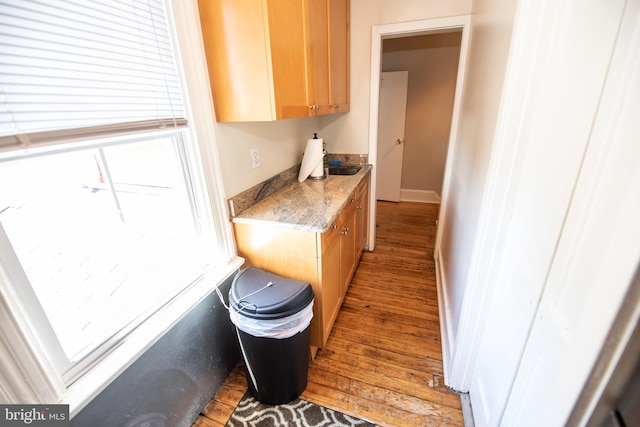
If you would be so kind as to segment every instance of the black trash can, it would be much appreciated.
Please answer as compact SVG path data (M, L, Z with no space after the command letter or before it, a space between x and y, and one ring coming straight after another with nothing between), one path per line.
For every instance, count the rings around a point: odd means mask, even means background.
M310 284L282 277L254 267L249 267L236 274L229 293L230 313L231 319L236 327L240 346L245 363L247 379L251 393L260 402L271 405L284 404L296 399L306 388L308 373L310 324L313 313L314 294Z

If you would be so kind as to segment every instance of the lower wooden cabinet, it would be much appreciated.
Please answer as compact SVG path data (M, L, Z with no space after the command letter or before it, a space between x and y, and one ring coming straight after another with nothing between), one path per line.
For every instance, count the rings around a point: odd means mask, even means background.
M234 230L239 255L246 259L246 265L258 267L282 276L311 283L315 294L314 315L311 325L311 345L320 348L325 345L338 313L361 254L358 230L365 229L366 241L366 224L362 224L362 209L358 209L360 192L363 188L361 184L351 197L343 210L326 232L320 233L280 228L265 224L234 223ZM368 190L368 178L363 181Z
M363 252L366 245L369 213L369 180L365 179L359 186L356 192L356 232L356 258L359 259Z
M341 260L341 254L340 247L342 234L340 227L342 222L339 216L329 229L321 235L321 255L318 259L318 270L320 274L319 280L321 285L320 287L322 291L321 300L322 317L320 322L322 331L319 342L314 342L311 344L321 348L326 342L341 306L343 298L341 272L340 266Z
M357 266L356 249L356 229L355 192L349 199L346 206L341 215L340 238L340 287L342 295L346 294L349 284Z

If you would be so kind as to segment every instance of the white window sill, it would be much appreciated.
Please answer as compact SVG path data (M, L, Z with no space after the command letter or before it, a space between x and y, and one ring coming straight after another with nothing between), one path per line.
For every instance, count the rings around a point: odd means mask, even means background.
M69 386L61 398L61 403L70 405L70 417L74 416L155 343L173 326L177 323L216 288L231 276L245 262L242 258L234 257L226 264L208 272L202 280L192 286L181 295L156 313L133 331L115 348L79 379Z

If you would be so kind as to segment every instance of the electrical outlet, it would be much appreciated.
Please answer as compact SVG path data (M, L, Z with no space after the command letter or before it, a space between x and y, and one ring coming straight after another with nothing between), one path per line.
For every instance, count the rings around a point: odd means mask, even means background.
M253 168L256 168L260 166L259 155L258 149L256 148L254 148L250 150L252 165Z

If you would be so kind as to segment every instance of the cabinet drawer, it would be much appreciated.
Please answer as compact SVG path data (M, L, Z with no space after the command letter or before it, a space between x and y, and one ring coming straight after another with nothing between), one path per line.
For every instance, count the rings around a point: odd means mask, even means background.
M365 194L368 193L368 187L369 181L370 180L366 179L362 181L356 191L357 195L356 194L356 199L358 199Z
M318 251L318 256L322 255L335 239L339 238L341 229L340 226L342 221L341 219L342 215L338 215L338 216L334 221L327 231L321 234L321 238L320 240L321 246L321 250Z
M347 203L344 208L341 214L343 221L351 215L352 215L355 209L356 209L357 201L357 191L354 191L349 197Z

